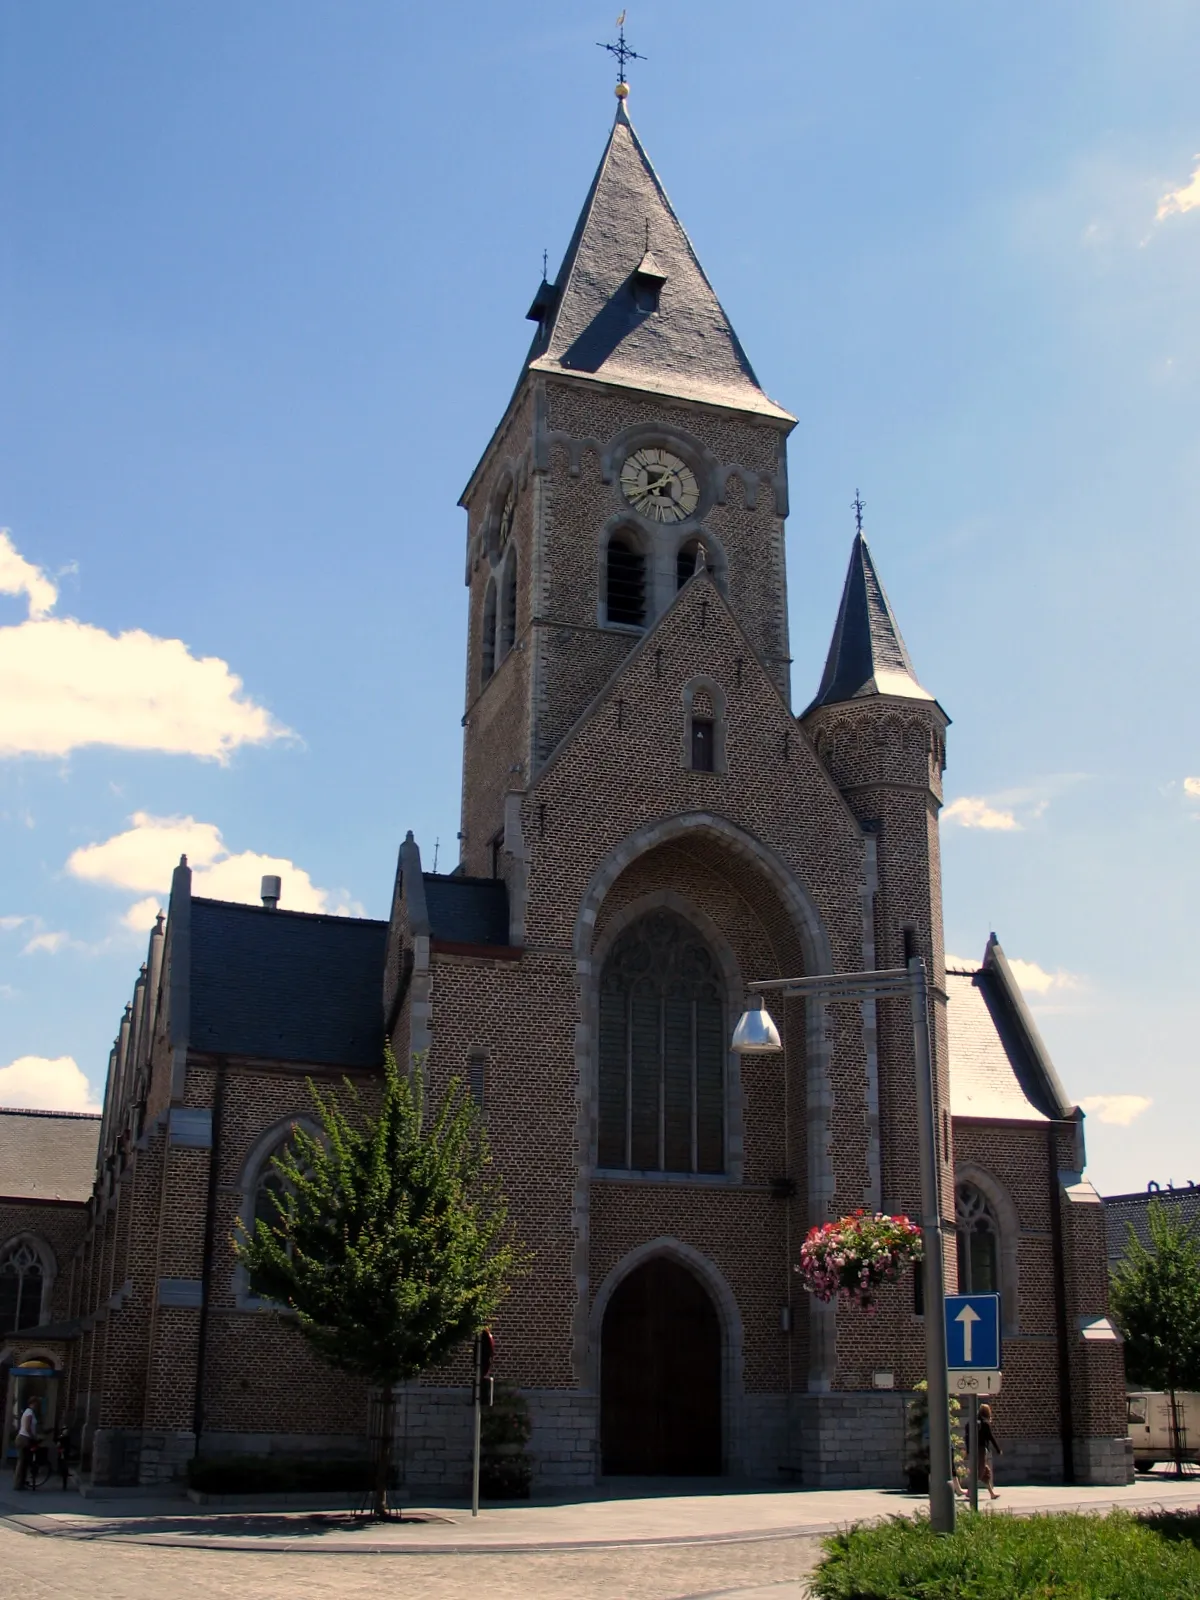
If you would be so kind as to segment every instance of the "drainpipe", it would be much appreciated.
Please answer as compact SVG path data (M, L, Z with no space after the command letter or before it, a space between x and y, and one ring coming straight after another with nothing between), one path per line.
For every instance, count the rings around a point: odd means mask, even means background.
M1060 1124L1052 1121L1047 1128L1048 1176L1057 1340L1059 1410L1064 1483L1075 1483L1073 1452L1073 1420L1065 1257L1058 1174L1057 1134Z
M219 1185L219 1166L226 1065L223 1059L217 1064L212 1113L212 1130L201 1283L201 1300L193 1412L194 1453L198 1458L204 1422L203 1386L205 1377L213 1263L215 1251L215 1214Z

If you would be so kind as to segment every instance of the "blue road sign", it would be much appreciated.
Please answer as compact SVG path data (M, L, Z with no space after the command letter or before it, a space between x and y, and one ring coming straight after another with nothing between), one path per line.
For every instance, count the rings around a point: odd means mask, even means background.
M1001 1367L999 1295L993 1294L969 1294L945 1296L945 1318L948 1358L947 1365L950 1370L993 1370Z

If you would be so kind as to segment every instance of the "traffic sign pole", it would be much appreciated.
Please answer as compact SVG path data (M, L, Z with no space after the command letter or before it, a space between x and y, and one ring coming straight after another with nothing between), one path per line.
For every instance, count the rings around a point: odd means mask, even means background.
M943 1309L945 1298L943 1239L937 1154L937 1131L930 1052L927 983L923 960L915 956L908 965L914 1046L925 1281L925 1323L930 1454L930 1524L936 1533L953 1533L956 1519L950 1427L946 1321Z

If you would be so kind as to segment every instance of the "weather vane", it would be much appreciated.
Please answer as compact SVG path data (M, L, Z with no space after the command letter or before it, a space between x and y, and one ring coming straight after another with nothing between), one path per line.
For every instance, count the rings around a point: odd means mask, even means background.
M865 508L858 489L856 488L855 500L852 504L856 519L856 530L861 536L863 525L863 512Z
M616 21L618 32L617 44L597 42L598 46L616 57L618 66L618 96L622 87L626 87L626 62L631 59L647 59L627 45L624 30L626 11L622 10Z

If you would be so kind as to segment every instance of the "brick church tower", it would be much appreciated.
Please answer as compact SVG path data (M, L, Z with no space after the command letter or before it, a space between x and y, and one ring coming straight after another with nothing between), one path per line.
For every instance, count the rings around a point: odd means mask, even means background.
M904 1002L783 1005L781 1056L738 1058L729 1042L751 981L928 962L948 1281L1002 1296L1006 1377L997 1417L1010 1473L1121 1482L1125 1469L1120 1346L1106 1317L1103 1211L1083 1172L1082 1116L1066 1096L994 935L981 963L946 970L937 823L948 717L917 677L860 529L817 696L799 718L791 710L784 536L790 415L764 394L628 119L624 99L556 281L537 286L533 340L511 399L464 492L468 610L460 867L428 873L411 832L403 841L387 922L285 912L274 879L260 908L195 898L182 862L113 1052L103 1121L72 1144L100 1140L92 1186L61 1170L66 1135L44 1118L0 1125L0 1140L21 1140L28 1193L1 1196L0 1265L16 1250L42 1323L0 1331L0 1360L52 1374L96 1483L177 1479L195 1454L350 1455L366 1450L367 1394L328 1373L236 1262L230 1241L240 1217L273 1218L271 1157L311 1112L304 1080L358 1082L369 1099L387 1038L403 1062L419 1056L436 1090L457 1076L478 1099L518 1232L534 1259L498 1318L498 1372L529 1404L535 1489L586 1485L602 1474L719 1474L821 1486L902 1483L905 1396L924 1373L923 1312L910 1281L885 1289L875 1318L806 1297L793 1270L807 1228L860 1207L918 1212L912 1035ZM470 1444L465 1358L407 1387L400 1410L407 1481L423 1491L462 1489ZM56 1220L44 1195L79 1191L75 1212Z

